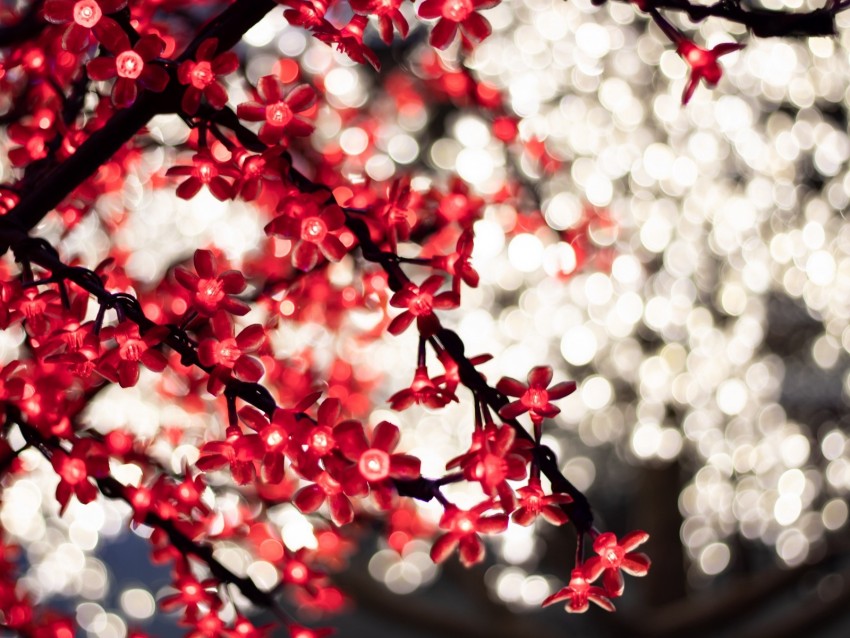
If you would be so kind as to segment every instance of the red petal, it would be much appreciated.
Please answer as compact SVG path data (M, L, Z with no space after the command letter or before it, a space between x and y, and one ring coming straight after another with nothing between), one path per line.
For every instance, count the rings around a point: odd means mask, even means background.
M316 94L313 88L306 84L302 84L294 88L288 95L285 101L294 114L309 109L316 100Z
M338 494L330 497L329 501L331 516L334 523L339 526L345 525L351 522L354 517L353 509L348 498L342 494Z
M292 254L292 263L295 268L305 272L310 270L315 267L318 261L319 251L318 247L313 243L305 241L298 241Z
M237 105L237 114L238 118L248 121L265 121L265 107L255 102L248 102Z
M211 66L213 71L217 75L226 75L236 71L239 67L239 60L236 54L230 50L216 57Z
M293 497L293 503L299 511L306 514L314 512L325 502L326 495L319 485L315 484L311 484L299 490Z
M398 444L400 437L399 427L387 421L381 421L376 427L373 433L372 447L388 452L391 452Z
M355 461L359 460L360 456L369 448L367 439L361 423L357 421L346 421L338 426L334 431L334 436L341 452L350 460Z
M553 373L551 366L537 366L530 371L528 375L528 383L529 387L547 388L552 379Z
M479 42L483 40L491 34L492 30L490 23L484 17L477 13L471 13L461 24L461 29L469 38L475 42Z
M414 319L414 315L407 310L393 319L387 328L388 332L394 335L400 334L410 326Z
M603 578L602 582L606 593L613 598L622 595L624 588L624 579L619 569L606 569L603 573Z
M217 176L212 179L208 185L210 191L218 200L223 201L230 199L233 193L233 190L231 184L221 176Z
M627 573L634 576L645 576L651 565L649 557L642 553L629 553L624 556L621 565L621 569Z
M258 83L258 91L263 100L267 104L278 103L281 99L280 84L276 77L271 75L261 77Z
M650 536L647 532L640 530L636 530L625 535L620 541L620 545L627 553L648 540Z
M463 565L468 567L482 561L484 558L485 552L484 547L481 541L475 534L465 536L460 539L460 560Z
M429 40L430 44L436 48L445 49L449 46L456 36L458 25L456 22L452 22L442 17L433 29Z
M526 386L517 380L509 377L503 377L497 384L496 389L500 392L509 396L518 397L523 396L527 389Z
M117 73L114 58L110 57L99 57L89 61L86 67L89 76L92 80L99 81L103 81L115 77Z
M419 477L421 470L421 463L419 459L410 455L396 454L390 456L390 474L393 478L408 479L414 479Z
M500 408L499 413L500 416L505 419L513 419L522 414L528 411L521 401L515 401Z
M260 380L264 373L264 369L260 361L253 357L242 355L237 360L234 366L234 374L239 380L247 382L254 383Z
M126 108L133 104L137 96L138 91L135 82L126 78L120 77L115 82L112 92L112 100L114 105L118 108Z
M247 285L244 275L240 271L231 269L221 273L218 277L222 282L224 291L228 294L237 294L243 292Z
M44 16L47 21L55 24L59 24L69 22L73 20L73 12L75 0L47 0L44 5Z
M236 342L240 349L247 352L257 350L265 339L265 334L263 326L259 324L252 324L242 330L236 338Z
M203 249L199 249L195 251L193 262L196 272L201 278L208 279L214 278L217 275L215 271L216 267L214 255L211 251Z
M141 57L143 61L147 62L159 56L162 52L164 48L164 43L157 35L144 35L139 40L132 49Z
M86 44L88 43L90 30L73 22L66 30L62 39L62 47L69 51L78 52L85 48Z
M430 551L430 558L436 563L441 563L447 560L458 544L458 539L456 535L452 534L444 534L435 541Z
M162 92L168 84L170 77L164 68L154 63L146 64L139 79L139 83L145 88L154 92Z
M508 516L504 514L497 514L491 516L481 517L477 522L475 526L476 530L480 532L489 534L494 533L499 533L505 530L508 525Z
M442 17L442 7L443 3L439 0L427 0L421 4L418 9L418 14L421 18L428 19L434 19Z
M204 95L211 106L216 109L221 109L228 103L228 96L227 92L222 85L216 82L207 87L204 91Z
M202 186L202 182L197 177L191 176L181 183L176 190L176 195L180 198L186 200L193 198L200 190Z

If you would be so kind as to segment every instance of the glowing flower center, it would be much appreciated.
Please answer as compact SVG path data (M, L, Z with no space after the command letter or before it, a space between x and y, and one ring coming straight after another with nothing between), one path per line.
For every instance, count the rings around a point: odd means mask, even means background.
M265 116L268 123L273 126L282 127L286 126L292 119L293 115L292 111L286 103L281 101L267 106Z
M467 534L475 532L475 525L473 521L468 514L464 514L458 521L456 526L459 531Z
M265 437L265 441L267 446L271 448L275 448L284 442L285 438L284 433L280 429L276 427L271 427L268 431Z
M711 59L708 52L696 47L693 47L688 50L685 57L690 66L697 68L704 66L709 63L710 63Z
M310 447L319 454L326 454L333 446L333 438L330 433L329 428L322 426L317 429L311 436L310 443Z
M182 590L184 598L187 602L196 602L200 599L202 591L198 583L191 582L193 583L188 583L183 586Z
M136 509L147 509L151 505L152 497L150 491L145 489L139 489L134 492L131 498L133 507Z
M425 293L421 293L416 295L409 305L409 311L415 316L426 316L432 314L433 310L433 295Z
M456 193L445 198L442 203L442 211L445 216L451 220L456 220L461 218L467 207L467 199L463 194Z
M208 184L216 176L218 172L212 163L207 160L199 160L196 166L196 170L197 176L204 184Z
M328 232L327 224L319 217L312 216L307 218L302 222L301 233L301 238L306 241L316 243L320 242L324 239Z
M389 455L385 451L376 449L368 449L361 457L358 464L359 471L364 478L369 481L379 481L384 479L389 475L390 463Z
M496 486L507 478L507 463L504 458L493 454L487 454L477 468L476 477L488 486Z
M547 390L538 388L529 388L526 392L523 398L523 403L533 409L542 409L548 404L549 398Z
M304 565L296 562L297 563L290 563L287 570L291 581L297 584L302 584L306 582L308 577L308 572Z
M83 460L76 458L70 458L64 462L60 473L63 479L72 485L77 484L85 480L87 476L86 466Z
M140 360L142 354L147 348L143 341L136 339L129 339L119 347L119 355L123 360L136 362Z
M241 351L237 344L235 338L228 338L220 342L218 357L221 363L226 366L232 367L241 355Z
M95 0L80 0L74 4L73 13L73 19L79 26L90 29L96 25L102 16L102 10Z
M609 567L619 567L622 561L625 552L619 546L606 549L601 555L604 561L607 562Z
M212 70L210 61L202 61L197 63L191 71L190 78L192 86L198 89L203 89L212 84L215 80L215 75Z
M453 22L461 22L464 20L473 12L474 8L471 0L447 0L442 7L442 16L446 19Z
M569 585L575 595L581 595L586 593L589 588L589 585L585 577L582 575L580 570L577 569L573 571Z
M139 54L134 51L125 51L116 56L116 68L118 76L130 79L135 79L139 77L144 67L144 62Z
M217 278L212 279L203 279L199 282L197 295L200 301L206 304L212 305L219 301L224 297L223 284L221 280Z
M251 157L245 162L243 170L249 177L257 177L262 174L265 167L265 162L262 158L256 157Z

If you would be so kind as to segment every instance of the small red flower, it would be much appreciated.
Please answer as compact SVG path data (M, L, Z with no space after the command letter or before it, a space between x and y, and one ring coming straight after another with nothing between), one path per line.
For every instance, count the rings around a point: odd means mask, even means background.
M242 329L238 335L234 336L234 325L230 316L225 311L218 311L212 316L211 325L213 336L202 340L198 347L198 357L203 365L215 367L210 376L208 388L211 394L219 395L231 374L240 381L251 382L259 381L264 372L261 362L250 354L257 352L265 340L265 333L261 324L253 324Z
M591 557L585 562L584 569L589 581L594 581L601 574L603 578L603 586L609 596L616 597L622 594L624 586L622 571L634 576L645 576L650 566L650 560L645 554L633 552L635 548L649 539L649 534L643 531L635 531L628 534L618 543L615 535L610 532L602 533L595 539L593 547L598 556Z
M467 229L459 236L456 246L455 252L444 256L433 257L431 261L433 267L444 271L452 276L452 289L456 292L460 290L460 282L462 281L472 288L478 287L479 281L479 274L472 266L470 262L473 246L473 235L471 229Z
M121 387L133 387L138 381L140 364L155 372L162 372L167 366L167 357L155 348L169 332L165 327L151 328L142 337L137 324L127 320L115 326L106 328L100 333L104 340L114 339L117 343L117 347L105 353L98 363L98 371L109 379L117 379Z
M111 94L113 104L118 108L126 108L134 103L138 94L137 84L145 89L157 92L163 91L168 83L169 75L163 67L151 62L162 53L165 44L159 37L152 35L142 36L132 49L129 40L122 31L121 37L117 39L114 57L98 57L88 62L87 69L90 77L98 82L116 78Z
M197 49L195 60L186 60L179 65L177 74L179 82L187 86L182 99L181 106L185 113L193 116L198 110L202 96L206 99L208 104L215 109L221 109L226 105L228 97L225 87L218 80L218 76L227 75L237 70L239 65L239 59L234 52L228 51L215 55L218 44L217 38L211 38L204 41Z
M320 254L330 261L337 262L348 252L338 235L344 227L345 216L341 208L335 203L325 204L323 195L318 197L300 196L285 199L279 207L284 213L278 216L265 227L265 233L280 235L293 241L292 262L295 267L303 271L311 270L317 264Z
M484 493L492 498L498 496L500 504L507 513L515 508L515 497L507 480L517 481L525 479L527 463L523 456L514 452L515 430L507 424L495 429L492 435L483 437L482 443L478 450L464 458L461 463L465 479L479 483Z
M447 506L439 524L440 528L447 531L437 539L431 549L430 556L435 563L441 563L448 559L452 552L459 547L459 554L461 563L468 567L483 560L485 552L484 546L478 534L483 533L489 534L503 532L508 526L508 516L502 513L485 516L486 512L492 508L492 499L488 499L468 510L462 510L453 505Z
M224 201L233 197L234 193L234 185L224 177L236 178L240 175L239 171L233 168L219 164L206 150L201 150L192 157L192 166L172 166L166 172L166 176L183 176L187 177L177 188L176 193L178 197L188 200L195 196L203 186L207 186L212 194L220 201Z
M513 378L504 377L497 383L497 390L507 395L521 398L502 407L499 411L500 416L506 419L512 419L526 412L530 412L532 420L537 423L541 422L543 418L551 418L560 413L560 409L549 401L563 398L575 391L576 383L571 381L559 383L552 387L547 389L553 375L552 367L546 366L537 366L530 371L527 378L527 386Z
M399 9L405 0L350 0L351 7L356 13L368 16L373 15L378 18L379 32L382 40L389 45L393 40L393 25L397 30L403 39L408 35L409 25Z
M476 11L495 7L500 0L426 0L418 7L418 15L425 19L439 19L437 23L432 30L429 43L436 48L443 49L447 48L455 38L459 27L465 37L474 42L480 42L490 35L492 29L490 23Z
M614 604L607 598L603 589L592 585L581 568L575 568L572 573L569 585L550 596L541 605L545 607L560 602L567 601L565 608L568 613L584 613L589 607L589 602L593 602L607 611L615 611Z
M249 483L255 478L255 471L254 462L262 457L264 453L263 444L258 435L254 434L244 434L237 429L230 429L226 441L212 441L204 444L200 451L200 457L196 463L197 467L203 471L217 470L229 464L234 481L241 486Z
M303 514L311 513L317 511L327 500L332 520L338 526L346 525L354 519L354 512L350 501L343 491L342 484L334 478L330 471L320 470L317 465L307 471L304 475L306 479L313 482L298 490L293 497L292 502ZM330 462L329 467L334 468L334 464Z
M86 504L94 500L98 493L97 486L88 479L101 478L109 475L108 459L103 450L96 442L89 439L84 439L76 442L70 454L60 450L55 451L51 459L52 466L61 479L56 490L56 497L60 505L60 515L64 512L72 495L76 495L80 503Z
M710 87L716 86L722 76L722 70L717 60L721 56L742 49L745 45L734 43L722 43L709 50L702 49L690 41L683 38L678 44L677 52L691 68L691 74L682 94L682 104L688 104L701 78Z
M240 271L230 270L217 274L215 259L211 251L199 249L194 254L194 264L197 275L185 268L179 267L175 269L175 277L182 286L193 293L192 303L195 309L201 314L208 316L213 315L216 311L221 310L240 316L248 313L250 309L248 305L230 296L242 292L246 286L246 280Z
M202 606L215 610L221 606L221 601L213 588L216 584L215 579L209 579L201 582L188 573L179 577L173 585L177 592L162 598L159 603L162 610L168 612L183 606L187 615L196 615Z
M523 526L530 526L539 515L553 525L562 525L569 520L567 515L559 505L572 502L572 498L568 494L557 493L546 495L543 490L538 479L531 478L528 485L517 490L519 505L511 515L511 519L516 523Z
M392 453L399 443L400 435L398 426L384 420L374 428L371 444L367 438L362 424L356 421L347 421L337 427L334 434L339 449L346 458L355 463L345 474L342 483L346 494L356 495L365 493L367 483L381 508L386 509L390 506L394 491L390 479L414 479L420 475L420 459L404 454Z
M279 80L273 75L261 77L258 83L257 92L262 102L248 102L238 105L237 114L240 119L255 122L263 122L258 136L265 144L272 145L279 143L284 135L305 136L312 134L314 125L298 114L307 110L315 103L316 94L312 87L305 84L295 86L284 95Z
M444 280L440 275L431 275L420 286L407 282L390 300L390 306L406 309L392 320L387 329L392 335L398 335L408 328L415 319L421 336L425 338L432 336L439 328L439 321L434 314L434 309L448 309L455 308L460 304L456 293L449 291L436 294Z
M108 16L124 8L129 0L47 0L44 7L44 13L45 19L54 24L69 24L62 36L62 47L69 51L77 52L85 48L89 41L90 34L94 35L96 39L109 48L109 44L114 42L123 32L117 22Z
M278 484L282 482L284 477L284 455L289 452L290 438L295 427L295 420L290 411L281 409L275 411L273 418L270 422L262 413L249 405L239 411L239 418L247 425L258 433L261 443L264 448L261 465L261 476L268 484Z
M392 410L401 411L415 404L423 405L433 409L444 407L451 401L458 401L457 397L452 393L438 387L429 376L425 365L416 368L413 381L409 387L397 392L388 399Z

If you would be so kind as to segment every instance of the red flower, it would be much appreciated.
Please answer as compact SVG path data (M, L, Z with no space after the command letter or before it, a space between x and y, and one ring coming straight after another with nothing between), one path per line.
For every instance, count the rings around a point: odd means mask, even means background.
M217 584L214 578L200 582L190 574L184 574L175 581L174 586L177 592L162 598L159 603L162 610L168 612L180 607L184 607L187 615L197 614L201 605L215 610L221 606L221 602L215 591L210 589Z
M202 340L198 348L198 357L204 366L215 366L209 380L208 388L211 393L217 395L222 391L231 374L241 381L250 382L258 382L264 373L262 363L256 358L249 355L258 351L265 339L265 333L261 324L253 324L243 329L235 337L233 321L225 311L218 311L212 316L211 325L213 336Z
M589 607L589 602L593 602L607 611L614 611L614 606L606 596L603 589L592 585L581 568L575 568L572 573L569 585L550 596L542 602L543 607L559 602L568 601L565 610L570 613L584 613Z
M547 389L553 375L551 367L547 366L537 366L530 371L527 378L528 382L527 386L510 377L504 377L497 383L497 390L507 395L521 398L502 407L499 411L499 415L506 419L512 419L526 412L530 412L532 420L538 423L544 418L551 418L560 413L560 409L549 401L563 398L575 391L576 387L576 382L562 382L552 387Z
M241 486L250 483L255 477L254 461L260 459L264 453L263 444L259 436L255 434L246 435L237 429L229 430L226 441L212 441L204 444L200 451L200 457L195 465L202 471L216 470L230 464L231 473L235 482Z
M101 357L97 370L108 379L117 379L121 387L134 387L139 380L139 363L155 372L161 372L167 367L167 359L163 353L153 348L169 333L165 327L152 328L140 336L138 325L130 321L124 321L113 327L104 328L101 335L104 340L114 339L119 347L109 351Z
M532 478L527 486L518 489L519 505L511 515L511 519L516 523L523 526L531 525L539 515L554 525L562 525L569 520L567 515L559 505L572 502L572 498L568 494L557 493L545 495L538 479Z
M595 539L593 547L598 556L591 557L585 562L584 569L589 581L594 581L601 574L603 578L603 586L608 595L612 597L620 596L623 592L624 584L621 570L634 576L643 576L647 573L650 566L650 559L644 554L631 551L648 540L649 534L643 531L635 531L628 534L618 543L615 535L610 532L602 533Z
M345 53L354 61L360 63L368 62L375 70L380 70L380 62L377 56L364 42L364 34L368 21L368 17L361 15L354 15L347 25L339 29L335 29L332 25L322 30L317 30L313 36L329 45L335 45L337 49Z
M704 80L709 87L715 87L722 75L722 70L718 63L718 57L742 49L744 45L733 43L722 43L709 50L702 49L689 40L682 39L677 46L677 52L686 62L690 67L691 73L682 95L682 103L687 104L693 94L700 79Z
M198 249L194 254L194 264L197 274L181 267L175 268L175 276L178 282L185 288L194 293L192 301L196 310L203 315L210 316L220 309L240 316L248 313L250 309L248 305L230 296L242 292L246 286L245 277L238 271L232 269L216 275L216 264L212 251Z
M459 401L452 393L437 387L436 383L429 377L426 366L421 366L416 369L413 381L409 387L399 391L388 399L392 410L401 411L415 404L419 404L434 409L443 407L451 401Z
M126 108L135 102L138 92L137 84L148 90L159 92L164 90L169 80L169 75L162 66L149 63L162 53L165 43L155 35L142 36L132 49L128 37L122 32L116 43L115 57L99 57L90 61L87 66L88 73L93 80L102 81L117 77L111 93L113 104L118 108Z
M264 227L267 234L277 234L294 241L295 245L292 254L292 265L303 271L311 270L317 264L320 252L329 261L337 262L347 253L347 249L339 238L339 234L345 223L345 216L341 208L336 203L324 204L325 195L320 194L314 197L300 196L285 199L280 205L284 212Z
M462 510L453 505L447 506L438 526L447 531L437 539L431 549L430 556L435 563L441 563L448 559L452 552L459 547L460 562L467 567L484 560L485 550L478 533L499 533L504 531L508 524L508 517L504 513L483 516L492 506L492 499L488 499L469 510Z
M109 44L115 42L123 33L118 23L107 15L115 13L127 6L127 0L47 0L44 7L44 13L45 19L52 23L60 24L70 23L62 36L62 47L67 50L76 52L82 50L88 43L90 34L94 34L95 38L109 48Z
M76 495L80 503L86 504L94 500L98 494L98 490L95 484L89 481L90 478L101 478L109 475L108 459L100 446L90 439L84 439L76 442L70 454L60 450L55 451L51 459L52 466L61 479L56 490L56 497L60 505L60 515L64 512L72 495Z
M418 15L425 19L440 19L431 31L430 44L436 48L443 49L447 48L454 39L459 27L464 35L474 42L479 42L486 38L491 32L491 27L488 21L477 12L497 5L500 0L426 0L418 7Z
M350 6L356 13L364 15L373 15L378 18L379 32L382 39L388 46L393 40L393 24L403 38L407 37L409 25L399 9L404 0L350 0Z
M310 86L303 84L296 86L283 95L280 82L274 75L261 77L258 83L257 91L262 102L248 102L237 105L237 116L243 120L263 122L258 136L265 144L272 145L279 143L284 134L299 136L306 136L312 133L314 125L298 114L307 110L313 105L316 99L316 93Z
M366 436L362 424L356 421L349 421L339 425L334 432L339 449L346 458L356 464L345 473L343 480L343 488L347 494L356 495L364 493L368 483L379 505L384 509L389 508L393 493L391 478L404 479L414 479L420 475L420 459L409 455L392 453L399 443L400 435L398 426L384 420L376 426L373 432L371 445Z
M205 184L214 196L221 201L229 199L234 196L234 186L225 179L223 175L233 178L239 177L239 171L233 168L223 166L216 162L206 150L201 150L192 157L193 166L172 166L166 172L166 176L188 176L179 186L176 191L177 196L187 200L193 198Z
M315 424L310 418L300 418L293 424L292 437L295 444L294 461L299 471L314 473L318 470L318 463L332 454L336 447L335 430L341 410L341 403L338 399L328 398L319 407Z
M298 490L293 497L292 502L302 513L308 514L317 511L327 500L332 520L338 526L346 525L354 519L354 512L350 501L343 491L342 484L334 478L331 472L322 470L315 466L308 469L305 475L306 479L313 482ZM334 467L334 463L330 463L330 467Z
M434 309L448 309L457 307L460 303L455 292L445 292L436 294L443 283L443 277L436 275L432 275L425 280L420 287L408 282L390 300L390 305L397 308L405 308L404 312L394 318L388 326L388 330L392 335L397 335L407 329L415 319L421 336L426 338L432 336L439 328L439 321L433 313Z
M474 288L478 286L479 280L479 273L469 264L473 248L473 235L471 229L467 229L459 236L456 246L455 252L449 255L434 257L431 260L433 267L449 273L452 277L452 289L457 292L460 288L461 281Z
M465 457L461 464L463 469L464 476L467 480L479 482L484 493L492 498L498 496L502 507L507 512L513 511L515 504L513 491L507 481L511 480L516 481L525 479L527 462L522 455L514 453L515 431L510 425L504 425L495 430L492 436L485 436L479 449L472 454Z
M193 116L199 108L201 96L205 97L209 105L215 109L221 109L226 105L228 97L225 87L217 80L217 76L230 74L238 69L239 59L233 51L227 51L215 56L218 43L217 38L211 38L204 41L198 48L196 54L196 60L186 60L179 65L177 74L179 82L187 86L182 99L181 106L185 113Z
M257 432L264 450L261 465L261 476L268 484L280 484L284 477L284 454L288 453L290 438L295 425L294 419L290 411L281 409L276 410L271 422L261 413L251 406L247 406L239 411L239 417L244 423Z

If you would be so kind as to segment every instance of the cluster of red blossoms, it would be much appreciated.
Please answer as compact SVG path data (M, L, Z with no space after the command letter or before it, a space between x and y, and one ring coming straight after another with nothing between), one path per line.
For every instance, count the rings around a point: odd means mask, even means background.
M421 179L414 173L372 181L364 169L373 158L381 120L392 110L417 119L431 109L473 109L491 124L492 137L530 166L555 172L564 161L547 152L545 141L520 134L517 120L498 89L444 58L455 43L466 52L492 33L484 12L498 3L485 0L425 0L414 8L403 0L47 0L0 11L0 107L12 170L0 186L0 250L12 249L17 262L0 260L0 329L11 335L16 359L0 365L0 471L5 489L41 463L56 475L55 508L59 515L101 497L122 501L133 523L149 527L152 560L171 566L173 591L160 600L161 610L178 613L191 638L260 638L271 633L234 606L226 588L235 586L253 606L273 611L293 638L322 638L329 630L305 627L280 604L313 618L342 609L346 598L325 574L345 567L358 531L381 520L388 545L400 553L415 538L432 539L431 557L439 564L455 555L466 566L485 560L484 536L542 522L575 526L579 545L569 584L544 603L566 602L567 612L586 611L590 601L610 611L623 590L623 572L641 577L649 567L648 557L634 551L648 536L639 530L622 537L596 529L587 499L563 475L541 436L576 383L556 382L550 366L533 367L525 382L506 377L491 386L478 369L491 355L466 356L461 339L441 321L441 313L460 307L465 288L476 287L481 278L474 265L475 226L488 204L500 205L505 233L551 234L538 210L527 211L523 181L513 174L484 200L458 177ZM253 206L267 237L249 253L229 259L218 249L199 249L156 282L134 280L128 251L117 238L135 211L97 205L106 197L123 203L128 183L151 165L160 166L145 184L190 200L208 193L219 200L238 200ZM366 43L373 27L386 45L416 28L405 15L429 21L431 49L416 54L417 75L392 70L381 77L387 102L371 111L339 106L324 93L325 78L288 59L254 67L229 48L276 6L287 21L360 62L379 68L379 54ZM420 459L406 452L399 427L386 418L369 425L381 374L351 352L385 335L418 337L413 381L387 398L392 410L437 409L472 399L465 448L439 477L422 476ZM140 386L206 424L203 428L163 423L152 437L83 425L85 408L111 383L123 388ZM71 638L75 621L36 603L20 584L19 538L0 528L0 620L6 628L34 638ZM718 58L741 47L733 43L702 50L645 1L634 3L663 30L692 71L682 98L688 102L700 80L712 87L722 78ZM49 214L54 238L65 237L85 218L113 242L104 262L92 267L27 234ZM214 549L222 542L237 544L272 566L279 584L267 591L217 561ZM335 334L356 334L357 348L279 347L284 329L304 324ZM371 143L360 153L346 153L333 140L314 141L314 128L330 112L332 121L362 131ZM290 548L271 514L277 507L309 518L314 535L307 547ZM177 151L143 129L158 114L177 114L189 131ZM467 509L452 501L449 485L467 483L480 497ZM196 461L171 472L166 462L181 445L198 450ZM594 245L578 236L572 241L580 268L594 265ZM436 501L443 510L436 524L421 517L411 500ZM121 483L111 469L134 465L139 479ZM588 209L586 217L605 218L605 212ZM160 159L145 162L153 145ZM596 555L583 558L588 540Z

